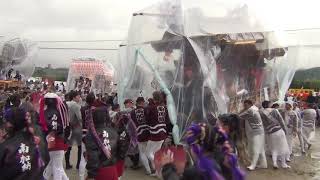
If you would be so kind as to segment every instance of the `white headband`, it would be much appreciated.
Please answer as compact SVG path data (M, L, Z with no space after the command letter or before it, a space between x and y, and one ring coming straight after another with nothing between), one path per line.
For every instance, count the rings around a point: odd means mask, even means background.
M48 93L44 95L44 98L59 98L59 96L57 94L53 93Z

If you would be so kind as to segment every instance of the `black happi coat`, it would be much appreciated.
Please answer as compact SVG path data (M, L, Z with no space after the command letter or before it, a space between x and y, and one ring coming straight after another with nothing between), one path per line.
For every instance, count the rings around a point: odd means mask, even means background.
M68 146L66 144L66 140L69 134L70 133L66 131L63 129L62 120L59 112L56 108L48 107L49 108L45 110L45 119L47 124L48 130L48 134L54 134L55 138L55 142L53 147L49 148L49 151L66 150Z
M36 146L33 141L33 137L20 130L19 132L16 132L14 136L10 137L3 142L0 146L0 180L34 180L41 179L43 170L43 167L39 168L38 163L38 153L36 149Z
M131 117L133 121L135 124L136 128L137 138L138 142L145 142L149 140L150 133L150 129L147 123L147 118L146 120L147 112L147 108L141 107L137 107L137 108L131 111Z
M172 126L169 118L168 111L166 107L166 106L159 105L155 105L153 106L149 106L148 109L148 113L146 119L147 119L147 123L150 129L150 136L149 140L154 141L158 141L165 140L168 136L172 134Z
M112 158L108 159L100 148L95 139L90 129L85 138L85 142L87 157L87 163L86 168L88 171L88 177L93 179L97 175L99 168L101 168L115 165L119 156L124 157L126 152L123 147L127 145L124 139L124 134L119 135L116 129L110 126L106 126L107 117L109 117L105 108L97 108L93 110L93 119L95 128L100 140L111 152L111 157Z
M112 122L111 126L115 128L118 134L118 135L122 137L121 142L120 151L117 156L118 160L124 160L129 149L130 144L132 136L130 136L130 134L128 130L128 122L130 121L129 117L130 119L129 111L121 111L116 114L114 118L114 122Z

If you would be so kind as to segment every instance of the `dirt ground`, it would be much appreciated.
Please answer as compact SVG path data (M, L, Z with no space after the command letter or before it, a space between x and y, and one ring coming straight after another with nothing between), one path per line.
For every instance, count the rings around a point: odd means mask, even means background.
M268 159L269 167L268 169L264 169L258 170L251 172L247 172L247 180L320 180L320 141L319 143L320 135L320 129L317 129L316 137L314 139L314 143L307 155L303 156L299 153L299 149L297 148L294 149L294 153L295 157L294 157L292 162L290 163L291 169L287 170L288 169L280 169L276 170L272 169L271 160L270 158ZM120 180L155 180L155 177L150 177L145 175L143 169L138 170L134 171L129 169L126 169L124 177ZM70 179L71 180L78 180L77 171L74 167L72 170L68 170L67 173ZM74 165L76 161L76 148L73 148L72 157L72 161Z

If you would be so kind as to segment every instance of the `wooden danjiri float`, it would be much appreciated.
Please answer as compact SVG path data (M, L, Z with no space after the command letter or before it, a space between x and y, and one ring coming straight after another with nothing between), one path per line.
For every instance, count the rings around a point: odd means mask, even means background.
M222 2L205 0L197 2L187 0L182 2L176 1L164 1L133 14L127 41L120 48L119 70L118 95L120 103L127 98L135 98L139 96L150 97L155 90L162 90L166 95L167 105L171 122L175 128L173 133L175 144L180 143L187 127L193 122L205 122L214 123L220 114L227 113L239 113L242 109L242 102L247 99L251 99L258 106L265 100L276 101L284 98L296 70L297 52L286 45L285 32L277 32L275 27L265 27L264 22L260 20L258 16L254 16L248 5L233 5ZM240 134L231 135L240 140L237 145L240 159L246 163L248 159L246 138L244 131L244 127L242 124Z

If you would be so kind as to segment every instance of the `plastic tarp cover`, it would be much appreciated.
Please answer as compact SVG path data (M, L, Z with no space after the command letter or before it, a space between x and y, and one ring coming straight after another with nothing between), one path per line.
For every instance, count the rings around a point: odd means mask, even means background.
M307 57L300 54L305 47L301 43L306 43L301 37L302 31L296 31L290 23L283 22L283 30L279 30L278 26L258 11L262 9L261 3L254 9L250 9L250 3L246 5L239 3L214 0L195 1L187 0L182 3L177 0L171 1L162 1L155 5L140 11L133 15L130 27L126 46L122 46L119 51L118 74L118 93L120 105L127 98L135 99L141 95L147 98L151 98L154 91L159 90L164 91L167 96L167 103L170 119L174 127L174 137L176 143L180 140L188 126L193 122L201 122L206 121L213 124L219 114L230 112L241 112L243 99L251 99L259 106L263 100L277 101L283 99L300 61ZM209 11L209 7L215 10ZM318 31L313 33L319 35Z
M22 80L26 80L31 77L35 69L35 65L34 60L38 50L37 44L26 39L7 37L2 37L4 38L0 38L0 59L1 79L6 79L6 75L9 70L13 68L12 76L14 77L17 71L18 71L21 76L22 76Z

